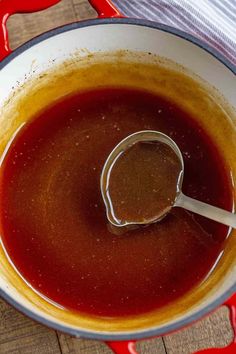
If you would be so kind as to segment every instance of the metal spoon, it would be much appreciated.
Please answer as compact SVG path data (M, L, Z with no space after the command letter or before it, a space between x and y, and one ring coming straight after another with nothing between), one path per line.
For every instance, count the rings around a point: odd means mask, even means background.
M145 130L130 135L120 142L113 150L108 157L104 165L101 176L100 184L102 196L106 207L107 218L111 224L117 227L125 227L133 225L145 225L157 222L164 218L172 207L181 207L195 213L236 229L236 214L224 210L194 199L187 196L182 193L182 185L184 174L184 161L180 150L176 143L168 136L158 131ZM168 145L174 151L180 162L180 167L178 181L176 187L176 197L173 205L171 205L167 213L165 209L162 214L157 217L147 221L120 221L116 216L113 209L112 202L109 191L109 184L111 172L117 160L121 155L125 151L133 145L140 142L160 142Z

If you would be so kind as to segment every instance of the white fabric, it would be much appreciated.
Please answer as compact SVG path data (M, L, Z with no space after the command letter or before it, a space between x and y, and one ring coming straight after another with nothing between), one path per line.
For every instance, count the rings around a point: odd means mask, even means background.
M129 17L144 18L168 25L180 29L193 35L208 43L210 46L215 48L229 60L236 65L236 0L112 0L115 6L125 15Z

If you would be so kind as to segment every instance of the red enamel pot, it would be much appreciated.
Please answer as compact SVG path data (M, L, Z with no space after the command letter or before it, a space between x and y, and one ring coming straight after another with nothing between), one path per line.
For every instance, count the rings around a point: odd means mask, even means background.
M7 121L6 107L9 96L13 102L12 90L24 81L26 77L31 79L43 72L48 65L52 66L57 64L79 51L93 53L110 52L124 50L135 52L139 51L158 55L179 64L197 75L220 91L231 106L236 107L236 82L235 77L236 67L214 49L190 35L170 27L150 21L124 18L109 0L89 0L99 15L97 19L72 23L50 31L35 38L13 51L9 47L6 23L9 16L18 13L32 12L42 10L60 1L58 0L36 0L32 1L22 0L2 0L0 4L0 17L2 25L0 31L0 123L1 129L0 140L4 142L4 134L14 125L13 121ZM192 302L188 304L180 301L179 307L163 313L162 319L149 314L132 320L120 320L113 325L111 319L100 320L95 322L87 318L80 318L57 309L32 294L12 267L1 246L0 251L0 295L17 309L33 319L47 326L80 338L87 338L105 341L115 353L124 354L128 353L132 354L136 353L135 342L142 339L165 335L182 328L205 316L223 304L229 308L234 334L234 340L227 348L211 349L203 352L217 354L236 353L236 253L236 230L230 233L227 239L225 255L218 266L220 275L217 281L213 281L209 291L199 291L200 295L192 297ZM236 120L232 118L231 124L232 128L231 141L235 145L236 139ZM236 167L232 157L232 179L236 186ZM236 150L233 145L230 154L236 156ZM33 71L29 73L31 66L38 62ZM236 203L236 188L233 195Z

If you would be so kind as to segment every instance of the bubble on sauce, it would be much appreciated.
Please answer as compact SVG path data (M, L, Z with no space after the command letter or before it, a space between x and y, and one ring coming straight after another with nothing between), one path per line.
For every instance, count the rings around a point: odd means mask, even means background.
M188 159L192 158L191 157L191 155L188 151L184 151L183 154L184 157Z

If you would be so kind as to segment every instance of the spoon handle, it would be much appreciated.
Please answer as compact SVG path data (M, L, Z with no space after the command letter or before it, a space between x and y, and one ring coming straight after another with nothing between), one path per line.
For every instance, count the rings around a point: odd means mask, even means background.
M182 193L180 193L174 205L174 206L181 207L185 209L218 222L224 224L233 228L236 228L236 214L230 212L214 206L208 204L189 197L185 195Z

